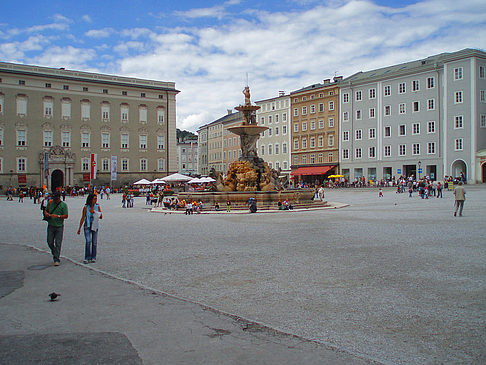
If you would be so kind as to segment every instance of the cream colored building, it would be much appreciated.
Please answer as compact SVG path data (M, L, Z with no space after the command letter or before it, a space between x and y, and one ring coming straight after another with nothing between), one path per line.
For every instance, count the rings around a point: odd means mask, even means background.
M176 147L176 94L175 83L140 79L84 72L8 63L0 63L0 184L4 190L7 186L46 186L49 190L60 186L109 185L117 187L132 183L141 178L151 179L164 176L177 171ZM97 179L90 179L91 154L96 154Z

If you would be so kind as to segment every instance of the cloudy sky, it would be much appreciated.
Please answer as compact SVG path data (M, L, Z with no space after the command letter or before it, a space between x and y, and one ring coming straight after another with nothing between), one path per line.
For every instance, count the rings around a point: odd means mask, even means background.
M181 0L95 0L72 1L48 0L2 1L0 16L0 60L4 61L97 72L175 82L180 93L177 98L177 128L195 131L200 126L223 116L227 110L243 102L242 90L248 77L253 102L276 96L280 90L289 92L337 75L349 76L353 73L417 59L439 53L471 48L486 50L486 0L396 0L392 1L380 0L269 0L265 1L247 0Z

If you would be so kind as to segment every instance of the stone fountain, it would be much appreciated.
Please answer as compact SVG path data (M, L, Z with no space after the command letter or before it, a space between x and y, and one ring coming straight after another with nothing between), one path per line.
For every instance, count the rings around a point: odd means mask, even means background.
M276 209L278 201L289 200L293 205L313 206L314 189L306 189L284 190L278 186L278 172L271 169L265 161L258 156L256 144L262 132L269 128L257 125L256 111L261 107L252 104L250 98L250 90L247 85L243 91L245 98L245 104L234 108L243 114L243 121L241 125L227 129L240 137L241 157L230 165L225 179L218 178L217 192L193 192L179 193L179 199L202 201L206 204L213 205L218 202L222 209L227 201L231 201L232 207L245 207L250 198L255 199L259 208Z

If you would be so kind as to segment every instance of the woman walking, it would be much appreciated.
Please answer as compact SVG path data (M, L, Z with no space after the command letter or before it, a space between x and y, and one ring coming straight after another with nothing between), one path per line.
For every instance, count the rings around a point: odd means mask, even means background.
M98 226L98 220L103 218L101 211L101 209L97 203L97 196L92 193L87 196L86 204L83 208L82 215L80 222L79 227L77 234L79 235L84 223L84 233L86 242L85 247L85 259L83 263L96 263L97 248Z

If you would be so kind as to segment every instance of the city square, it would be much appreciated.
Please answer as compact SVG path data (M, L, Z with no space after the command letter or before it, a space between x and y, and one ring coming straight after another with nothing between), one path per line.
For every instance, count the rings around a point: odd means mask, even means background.
M326 189L326 200L350 205L346 208L249 214L233 213L195 215L151 213L143 198L136 198L134 208L122 209L120 195L112 195L111 200L100 200L104 218L101 223L98 262L82 266L84 239L76 233L85 198L68 196L69 218L65 224L61 261L73 260L85 271L89 268L189 302L209 307L221 314L240 317L278 331L333 348L361 359L383 363L480 363L485 361L485 303L486 295L485 246L486 188L482 185L466 185L467 197L463 217L453 217L453 192L446 191L443 198L420 199L417 195L397 194L394 189L384 189L384 198L378 198L378 189ZM47 251L45 222L41 221L40 207L27 198L24 203L1 200L2 243L33 247ZM46 270L59 270L51 266Z

